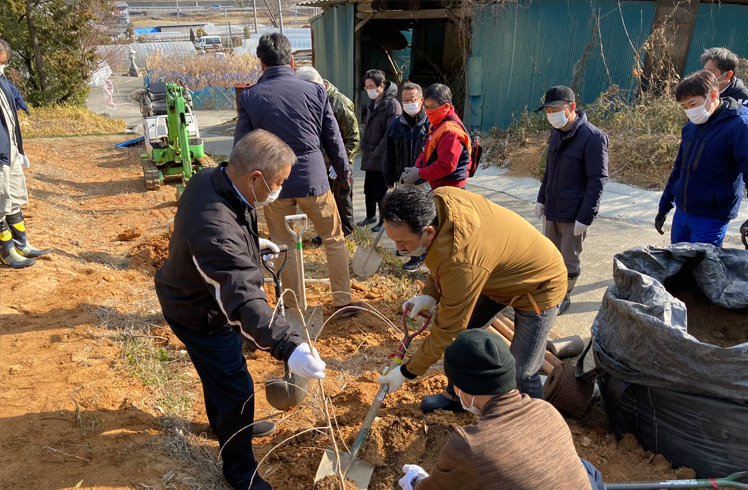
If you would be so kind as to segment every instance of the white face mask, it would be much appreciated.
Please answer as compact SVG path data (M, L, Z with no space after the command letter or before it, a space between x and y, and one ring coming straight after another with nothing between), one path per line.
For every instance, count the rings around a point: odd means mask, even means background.
M474 406L474 399L475 397L474 394L471 400L471 404L469 407L464 404L460 395L462 395L461 394L460 390L456 390L458 391L458 398L460 399L460 403L463 409L477 416L481 416L481 410Z
M404 104L403 105L403 110L408 114L412 116L416 115L420 112L421 108L419 103L406 103Z
M568 119L565 114L565 111L557 111L559 112L546 113L547 119L552 126L557 129L561 129L568 123Z
M4 76L4 70L7 65L3 64L1 65L0 66L0 76Z
M427 252L428 247L423 245L423 241L425 237L425 232L422 236L419 247L413 250L409 251L400 251L401 255L405 256L414 257L419 257L423 255Z
M378 93L377 89L366 89L367 94L370 99L375 100L379 97L379 93Z
M276 190L271 190L264 178L265 177L261 175L263 181L270 192L270 193L267 199L263 201L258 201L256 194L252 188L252 191L255 197L254 208L257 209L261 207L269 204L273 202L278 198L281 191L283 187L281 187Z
M698 125L703 124L708 120L711 114L706 110L705 106L708 100L708 97L704 104L690 109L685 109L685 113L690 121L694 124Z

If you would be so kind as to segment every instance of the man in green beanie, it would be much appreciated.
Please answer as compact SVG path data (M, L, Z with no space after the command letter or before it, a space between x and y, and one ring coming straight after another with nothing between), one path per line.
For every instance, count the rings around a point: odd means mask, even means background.
M578 457L569 428L561 415L548 402L520 393L516 388L514 359L504 341L497 335L482 329L471 329L462 332L446 350L444 357L444 369L448 380L452 383L463 407L479 417L476 423L466 427L456 427L440 454L436 466L430 475L417 465L404 465L405 476L398 483L403 490L445 490L449 489L474 490L586 490L603 488L601 476L594 466Z

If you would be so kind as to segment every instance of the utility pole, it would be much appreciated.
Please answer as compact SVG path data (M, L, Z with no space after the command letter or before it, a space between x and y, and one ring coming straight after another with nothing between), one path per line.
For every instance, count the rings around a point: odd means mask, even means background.
M253 9L254 15L254 31L257 35L258 31L257 13L256 4L256 0L252 0Z
M282 3L281 5L282 0L278 0L278 21L281 35L284 35L283 17L282 14Z
M227 12L227 8L224 8L225 17L227 26L228 26L229 36L229 47L232 48L233 48L232 42L232 38L231 25L228 20Z

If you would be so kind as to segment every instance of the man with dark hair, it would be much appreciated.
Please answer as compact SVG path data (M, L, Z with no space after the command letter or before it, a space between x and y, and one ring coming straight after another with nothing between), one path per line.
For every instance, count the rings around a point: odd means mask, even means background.
M562 256L554 245L522 217L476 194L449 186L440 187L429 192L413 185L403 185L389 192L384 199L384 224L387 235L393 240L401 254L412 256L426 255L425 262L430 274L421 294L408 300L402 307L414 318L422 310L429 310L438 303L437 314L429 335L407 362L377 381L390 384L390 391L394 391L406 380L425 374L429 367L439 360L446 349L462 330L485 327L504 306L513 306L515 314L515 335L510 349L517 365L516 382L520 391L536 398L543 398L543 386L538 374L543 362L547 337L566 291L567 275ZM424 397L420 409L426 413L439 409L462 411L461 406L451 383L443 393Z
M239 112L234 141L235 146L251 129L264 129L276 135L293 149L297 159L278 199L265 207L264 212L271 238L277 243L286 245L293 250L294 238L285 227L285 216L297 214L297 206L309 217L321 239L325 249L335 309L339 317L358 315L363 303L352 303L351 296L348 253L335 200L330 189L322 148L329 158L339 184L345 188L350 187L350 170L347 153L325 89L319 85L300 80L292 67L291 45L286 37L277 33L263 35L259 40L257 51L263 73L258 83L242 92L239 104ZM281 274L284 285L295 291L300 291L304 286L297 274L295 254L288 254L288 263ZM286 306L290 309L297 308L297 300L292 296L286 299Z
M748 106L748 88L744 85L743 81L735 76L739 63L739 59L737 55L726 48L722 47L714 47L706 50L700 57L700 61L703 65L704 70L711 72L717 78L720 97L730 97L734 99L743 106Z
M422 179L428 182L432 189L442 186L451 186L464 188L469 174L471 159L471 142L463 123L457 115L452 104L452 92L446 85L436 83L428 87L424 95L423 105L431 125L430 132L423 151L418 157L413 167L405 169L401 176L400 181L404 184L412 184Z
M404 170L413 167L418 156L423 152L430 127L430 123L423 107L423 92L421 86L406 80L402 85L401 90L403 113L391 125L387 135L387 159L385 169L385 178L390 189L398 182ZM415 272L421 269L424 263L425 256L413 257L403 265L403 269L409 272Z
M326 89L332 110L339 127L344 143L350 165L353 165L354 154L358 148L360 137L358 122L355 114L353 102L336 88L331 82L324 80L315 68L310 66L304 66L296 70L300 79L319 84ZM353 206L353 181L351 177L351 185L344 186L336 179L337 175L331 165L329 158L325 153L325 161L328 170L330 186L337 205L344 236L349 236L354 230ZM311 240L316 245L322 245L322 240L318 235Z
M444 353L444 370L449 382L454 386L462 407L479 417L474 424L466 427L456 427L440 453L434 469L430 475L417 465L404 465L403 470L406 474L398 483L403 490L548 490L571 489L578 490L603 489L601 475L591 463L580 459L576 452L571 432L563 417L549 403L520 394L516 388L514 359L504 341L497 335L481 329L473 329L460 333Z
M721 246L730 220L737 217L743 193L743 181L748 187L748 110L731 97L720 99L718 81L712 72L704 70L688 76L677 85L675 95L690 121L683 127L680 147L674 166L659 203L659 211L655 219L655 227L660 234L664 234L663 226L669 211L675 207L671 233L671 242L709 243L715 246ZM740 228L748 230L748 220Z
M257 464L252 453L252 435L268 435L276 428L266 421L264 430L254 419L254 387L242 351L243 340L285 362L294 373L307 378L324 378L325 364L318 355L268 304L260 262L260 250L268 248L277 252L278 248L271 242L258 238L256 209L272 201L289 175L296 158L291 148L271 133L254 129L235 144L228 162L215 169L203 170L191 178L178 205L169 246L169 257L155 276L156 291L167 323L186 348L203 385L206 409L211 428L219 439L224 477L235 490L273 490L256 472Z
M0 262L12 268L24 268L35 264L35 258L50 251L38 249L30 245L27 236L26 224L21 209L28 201L28 193L22 166L25 155L17 112L18 108L14 96L4 72L10 58L11 50L7 42L0 38Z
M385 177L385 172L387 153L387 132L392 124L401 114L402 110L397 98L398 89L396 84L385 79L385 74L380 70L373 69L367 71L364 77L364 87L370 99L365 124L364 132L361 142L362 152L361 168L365 173L364 189L366 206L366 218L357 224L362 227L376 222L376 209L380 207L380 222L371 229L377 233L382 226L381 217L381 201L387 191L387 183Z
M608 178L608 138L606 134L588 121L585 112L576 108L575 93L567 86L554 86L546 92L544 103L537 111L544 110L548 121L552 127L548 145L545 168L535 207L535 216L540 220L544 216L543 232L557 247L564 258L568 274L568 290L559 310L560 315L570 306L570 295L581 273L580 258L587 232L598 212L603 190Z

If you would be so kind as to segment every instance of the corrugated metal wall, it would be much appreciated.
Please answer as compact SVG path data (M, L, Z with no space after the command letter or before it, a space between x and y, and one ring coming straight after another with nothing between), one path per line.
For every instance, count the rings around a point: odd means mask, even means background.
M726 47L737 54L742 58L748 58L748 6L731 4L705 3L699 6L698 15L685 69L685 75L701 69L702 65L699 60L700 56L707 47Z
M355 4L346 4L325 9L322 15L312 20L311 24L313 32L315 67L323 77L331 82L344 94L352 100L354 95L354 28Z
M470 126L488 131L493 127L506 127L527 108L533 110L537 108L546 89L554 85L572 85L576 79L581 103L591 102L612 84L617 84L624 90L635 90L636 82L632 75L635 52L628 40L638 48L651 32L655 3L650 1L582 0L552 0L536 1L520 0L516 4L491 5L475 7L472 50L473 59L468 60L468 93L466 108L466 121ZM595 17L599 17L599 36Z

